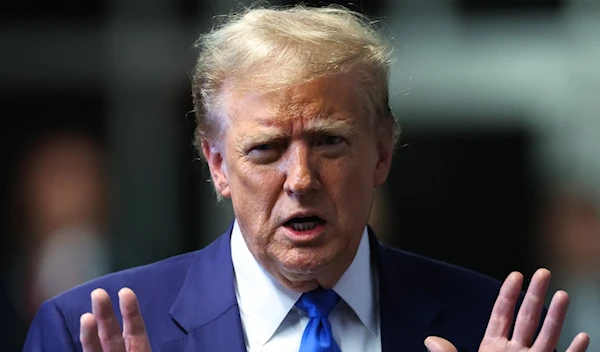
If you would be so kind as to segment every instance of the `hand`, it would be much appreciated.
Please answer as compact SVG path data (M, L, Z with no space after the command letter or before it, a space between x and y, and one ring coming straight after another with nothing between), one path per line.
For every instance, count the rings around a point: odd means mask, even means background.
M554 295L537 339L533 341L539 322L545 297L549 286L551 274L547 269L538 269L534 275L518 313L515 323L512 339L507 339L513 322L515 307L521 291L523 280L523 275L517 272L511 273L504 282L494 306L484 337L479 348L479 352L553 352L557 346L569 303L569 295L563 291L557 291ZM431 352L457 352L456 348L448 341L439 337L430 336L425 341L425 345ZM587 350L589 343L589 335L580 332L573 340L566 352L583 352Z
M150 352L151 350L144 323L139 307L137 299L133 291L128 288L123 288L118 292L120 309L123 319L123 328L122 332L118 321L113 311L109 295L102 289L96 289L91 293L92 309L92 313L86 313L81 316L80 321L80 340L84 352Z

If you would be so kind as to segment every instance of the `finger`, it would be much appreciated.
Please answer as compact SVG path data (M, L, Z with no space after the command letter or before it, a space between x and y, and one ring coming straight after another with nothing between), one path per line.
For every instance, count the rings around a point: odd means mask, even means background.
M501 288L497 299L494 305L485 333L485 337L492 338L499 338L501 337L508 338L508 334L512 325L516 303L520 294L523 281L523 275L518 272L512 272L505 280Z
M125 344L128 351L132 350L139 351L150 351L150 346L143 319L135 293L130 288L122 288L119 292L119 302L121 313L123 317L123 336L125 340Z
M80 318L80 336L79 338L82 345L83 352L102 352L102 348L98 334L98 328L96 320L94 316L90 313L84 313Z
M551 275L550 270L544 269L539 269L534 274L518 313L513 334L512 341L517 343L525 347L530 347L533 342L534 335L540 322L540 318L546 295L550 283Z
M569 297L567 293L563 291L557 291L553 297L541 330L537 338L532 347L533 349L541 351L550 351L554 350L558 343L569 304Z
M587 349L589 345L590 341L590 336L585 333L579 333L574 339L570 345L566 352L585 352Z
M425 339L424 343L428 350L432 352L458 352L456 348L453 344L446 340L440 337L430 336Z
M102 289L96 289L91 293L92 305L92 311L97 323L98 329L98 335L104 352L122 352L126 351L119 323L114 313L109 295Z

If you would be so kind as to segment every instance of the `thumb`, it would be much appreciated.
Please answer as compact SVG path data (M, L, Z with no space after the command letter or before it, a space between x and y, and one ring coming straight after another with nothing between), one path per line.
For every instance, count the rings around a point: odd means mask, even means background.
M440 337L430 336L425 339L424 343L428 350L432 352L458 352L456 348L453 344L446 340Z

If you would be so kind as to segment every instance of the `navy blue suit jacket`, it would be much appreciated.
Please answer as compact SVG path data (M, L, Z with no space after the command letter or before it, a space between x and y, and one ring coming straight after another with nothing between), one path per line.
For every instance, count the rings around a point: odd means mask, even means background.
M120 321L117 293L120 288L129 287L137 294L152 348L157 352L216 351L240 352L245 351L244 337L234 287L234 274L231 257L229 231L204 249L174 257L156 263L111 274L92 281L70 290L44 303L33 321L23 351L81 351L79 340L79 317L86 312L91 312L90 293L96 288L104 288L110 295L114 309ZM500 288L500 282L477 273L382 245L370 232L372 257L378 267L382 350L386 352L395 351L425 351L423 340L430 335L441 336L453 342L460 352L476 352L485 330L490 313Z

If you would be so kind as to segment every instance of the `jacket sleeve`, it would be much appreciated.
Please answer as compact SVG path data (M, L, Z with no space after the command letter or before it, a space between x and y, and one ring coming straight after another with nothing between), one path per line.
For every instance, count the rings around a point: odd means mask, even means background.
M48 352L61 351L70 352L81 351L80 345L75 343L66 323L64 315L55 302L51 300L43 303L39 309L29 329L24 346L23 352Z

